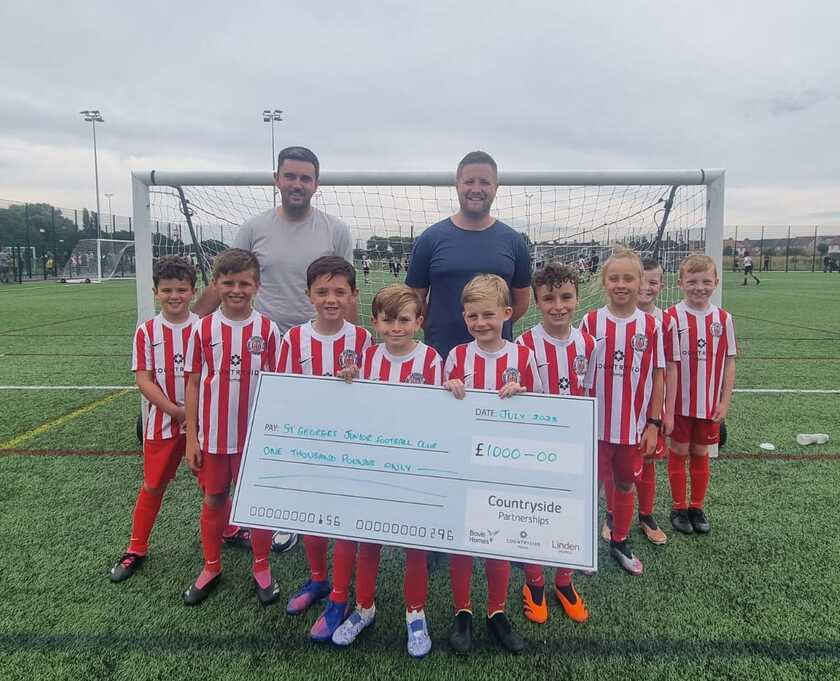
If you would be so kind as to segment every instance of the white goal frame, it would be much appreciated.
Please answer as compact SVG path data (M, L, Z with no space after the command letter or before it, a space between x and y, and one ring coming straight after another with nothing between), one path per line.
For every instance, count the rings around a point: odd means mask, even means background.
M688 169L690 170L512 171L498 173L500 185L545 186L706 185L706 217L704 235L705 253L713 258L717 265L718 272L722 274L725 173L724 169ZM150 196L150 186L274 186L272 172L175 172L147 170L132 172L132 192L137 288L137 312L139 321L151 318L155 312L151 283L153 243ZM330 172L326 171L319 176L320 187L343 186L412 186L455 187L455 171L438 172L364 171ZM714 295L714 302L720 305L721 291L719 286Z

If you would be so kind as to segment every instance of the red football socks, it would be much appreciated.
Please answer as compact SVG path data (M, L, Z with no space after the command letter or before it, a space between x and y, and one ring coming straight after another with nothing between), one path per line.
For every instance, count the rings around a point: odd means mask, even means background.
M672 508L678 510L687 508L687 492L686 457L675 454L672 450L668 452L668 470L672 499Z
M708 456L690 456L689 461L689 469L691 480L690 508L703 509L705 496L710 478L710 464Z
M358 554L356 574L356 601L363 609L369 609L374 605L381 549L381 545L372 543L360 543Z
M453 598L456 613L462 610L472 610L470 597L471 587L471 582L473 567L473 557L457 554L451 554L449 558L450 562L450 579Z
M196 581L196 586L202 588L221 571L221 554L222 534L225 524L224 506L217 508L212 508L205 501L202 506L200 518L200 534L205 563L204 568Z
M505 610L511 569L510 562L506 560L488 559L485 559L485 570L487 578L487 586L488 594L487 611L488 615Z
M133 514L131 536L127 551L140 555L147 555L149 538L162 503L163 492L155 496L141 486L136 502Z
M228 495L225 500L224 513L225 521L226 525L223 531L223 537L231 537L235 535L239 529L238 526L228 523L232 507L232 498Z
M544 587L545 581L543 569L541 565L529 564L524 564L524 571L527 585L538 587Z
M652 515L656 496L656 470L654 461L646 459L644 463L641 477L637 480L636 485L638 496L638 511L640 516L648 516Z
M558 568L555 574L555 586L559 588L565 588L571 585L573 571L568 569Z
M334 544L332 568L332 590L329 597L332 602L347 603L350 585L352 579L354 564L356 560L357 544L353 541L342 539L337 539Z
M327 558L328 538L306 535L303 537L304 547L310 571L310 579L313 581L326 581L328 577L327 568Z
M271 584L271 572L269 560L273 531L264 529L259 529L253 528L251 532L252 561L252 572L255 580L262 589L268 588Z
M634 507L634 495L632 489L629 491L625 491L616 486L613 493L613 517L612 540L616 542L624 541L628 536L632 522Z
M418 611L424 609L428 593L428 572L426 551L415 549L405 549L404 594L407 611Z

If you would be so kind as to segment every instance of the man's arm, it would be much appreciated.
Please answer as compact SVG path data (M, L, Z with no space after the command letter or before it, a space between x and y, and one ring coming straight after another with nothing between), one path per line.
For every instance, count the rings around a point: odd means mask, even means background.
M427 304L428 288L413 288L412 286L412 290L416 292L420 298L422 302L422 306L420 312L424 318L424 328L425 326L425 322L428 318L427 311Z
M197 301L192 305L192 312L201 317L211 314L217 309L220 303L220 298L214 286L211 284L204 290Z
M512 321L515 322L525 314L529 307L531 290L529 286L528 288L511 288L512 300L512 306L513 310L512 315Z

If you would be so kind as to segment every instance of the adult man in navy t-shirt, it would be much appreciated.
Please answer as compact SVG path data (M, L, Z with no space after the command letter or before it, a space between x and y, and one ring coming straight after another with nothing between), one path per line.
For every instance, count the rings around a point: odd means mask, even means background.
M531 269L527 245L521 234L489 214L498 186L497 162L486 152L474 151L466 155L457 166L456 185L460 208L456 214L427 228L415 242L405 282L418 291L424 300L428 294L425 329L425 342L435 348L444 360L454 346L472 340L463 318L460 297L464 286L475 274L486 273L500 275L511 289L512 319L504 325L503 336L512 341L512 323L525 314L529 305Z

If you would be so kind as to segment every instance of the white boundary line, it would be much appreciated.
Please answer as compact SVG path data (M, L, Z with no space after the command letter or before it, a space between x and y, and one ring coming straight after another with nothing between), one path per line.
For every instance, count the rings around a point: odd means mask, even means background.
M136 385L106 386L71 386L41 385L30 386L22 385L0 385L0 390L116 390L137 389Z
M0 385L0 390L110 390L137 389L136 385L88 385L78 386L56 385ZM840 394L840 389L767 389L757 388L755 389L734 389L734 393L759 394Z

